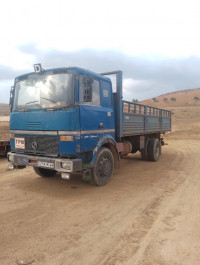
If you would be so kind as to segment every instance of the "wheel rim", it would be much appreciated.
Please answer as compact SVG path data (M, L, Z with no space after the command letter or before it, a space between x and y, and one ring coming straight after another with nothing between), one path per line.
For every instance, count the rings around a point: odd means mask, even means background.
M104 157L105 158L102 158L99 164L98 171L99 171L99 175L102 177L106 177L109 176L112 170L112 166L110 161L109 159Z
M160 148L159 141L156 145L155 150L155 157L158 158L160 153Z

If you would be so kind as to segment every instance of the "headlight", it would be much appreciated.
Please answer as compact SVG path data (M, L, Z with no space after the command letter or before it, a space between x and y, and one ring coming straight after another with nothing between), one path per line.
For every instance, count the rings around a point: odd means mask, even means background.
M63 168L69 171L72 171L72 161L64 161L66 162L62 162L62 168Z
M10 162L14 162L14 156L11 154L8 155L8 159Z

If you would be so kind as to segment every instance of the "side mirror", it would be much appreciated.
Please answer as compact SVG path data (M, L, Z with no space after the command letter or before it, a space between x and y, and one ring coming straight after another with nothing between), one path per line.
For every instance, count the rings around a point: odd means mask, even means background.
M12 112L14 100L14 86L11 86L10 93L10 98L9 102L10 112Z

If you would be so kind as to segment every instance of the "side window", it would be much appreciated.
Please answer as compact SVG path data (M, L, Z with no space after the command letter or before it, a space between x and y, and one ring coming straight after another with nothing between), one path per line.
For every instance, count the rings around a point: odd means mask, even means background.
M101 83L102 81L102 87L101 85L102 89L103 98L102 103L103 107L111 107L112 101L111 96L112 98L111 87L111 83L102 80Z
M87 76L83 75L85 76L79 76L79 99L80 103L90 105L100 106L100 90L99 81L93 78L94 77Z

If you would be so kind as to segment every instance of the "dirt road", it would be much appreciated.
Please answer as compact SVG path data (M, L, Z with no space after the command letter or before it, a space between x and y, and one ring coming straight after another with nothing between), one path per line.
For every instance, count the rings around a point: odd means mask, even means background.
M36 175L31 168L20 170L8 171L6 159L0 159L0 265L25 264L30 263L34 265L96 264L165 265L200 265L200 205L199 201L200 179L200 137L197 130L193 130L194 137L188 137L187 130L190 126L189 121L185 127L185 131L181 133L178 129L188 114L180 109L175 114L176 131L167 137L168 146L164 146L162 155L157 163L141 161L139 154L129 156L121 161L121 170L114 175L110 183L102 187L94 187L84 183L77 175L70 181L63 180L58 176L48 179L44 179ZM194 128L198 128L199 124L195 123ZM197 117L200 111L196 109Z

